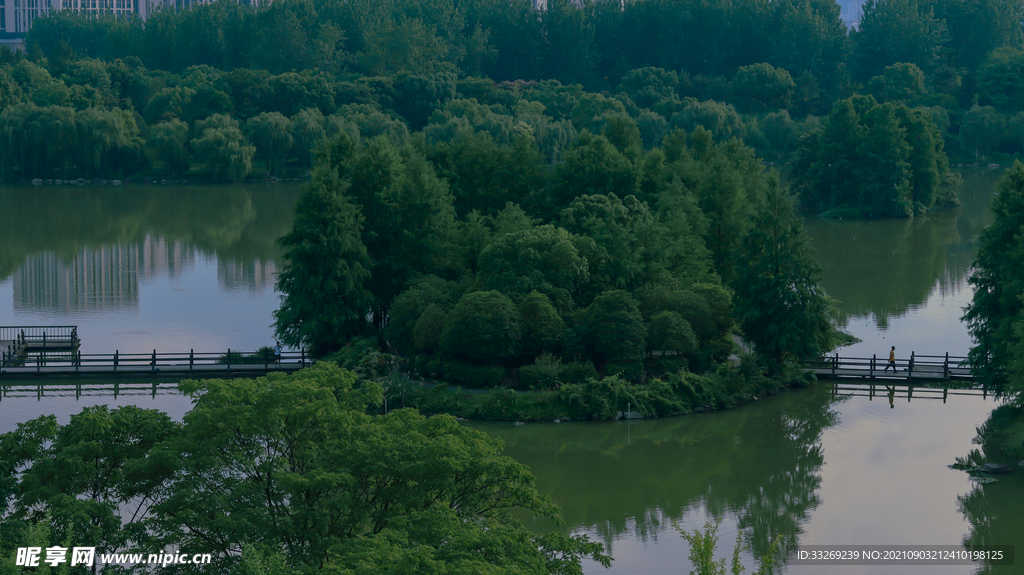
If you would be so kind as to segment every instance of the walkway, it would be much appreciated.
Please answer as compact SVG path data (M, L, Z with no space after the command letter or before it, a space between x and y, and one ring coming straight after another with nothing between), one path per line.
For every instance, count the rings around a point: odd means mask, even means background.
M307 356L305 351L283 352L279 362L271 357L229 350L225 352L198 352L158 353L126 354L116 351L112 354L83 354L78 350L65 353L49 352L19 358L0 364L0 381L15 379L45 377L108 377L156 374L164 376L214 377L248 375L261 375L271 372L294 372L312 365L312 359Z

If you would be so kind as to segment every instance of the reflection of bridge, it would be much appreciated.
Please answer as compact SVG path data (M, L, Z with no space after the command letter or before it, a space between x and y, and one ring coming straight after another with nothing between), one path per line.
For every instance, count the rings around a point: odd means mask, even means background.
M886 359L880 359L875 356L868 358L842 357L836 355L805 362L804 366L819 378L828 379L877 379L885 381L911 381L919 383L941 381L954 381L975 382L975 377L966 357L945 355L939 356L915 355L913 351L909 359L896 359L894 369Z
M904 399L908 402L912 399L941 399L944 404L949 396L975 396L986 398L990 395L990 391L982 387L952 387L937 385L933 382L923 385L919 382L909 382L905 380L876 381L866 382L838 379L831 382L830 391L832 396L845 396L868 397L870 401L876 398L888 398L891 404L895 399Z
M79 381L68 383L44 384L40 382L30 383L6 383L0 387L0 400L7 398L25 398L29 397L39 399L46 397L74 397L78 399L85 397L107 397L112 396L115 400L123 396L146 396L154 398L159 395L178 395L177 383L157 382L147 383L120 382L116 380L112 382L100 383L91 383Z
M0 363L0 380L43 377L54 377L61 378L87 376L97 377L134 376L156 376L215 377L250 375L261 375L271 372L294 372L312 365L312 359L303 351L282 352L280 360L265 352L245 353L229 350L225 353L198 353L194 351L175 353L161 352L126 354L116 351L111 354L82 354L78 349L61 352L42 352L32 356L22 355Z

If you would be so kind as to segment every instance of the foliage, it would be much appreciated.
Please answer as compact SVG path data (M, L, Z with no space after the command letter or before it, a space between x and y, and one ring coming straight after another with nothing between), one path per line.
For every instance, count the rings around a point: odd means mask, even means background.
M501 366L485 366L459 362L449 362L443 364L443 374L446 379L457 385L475 389L486 389L500 385L506 371Z
M364 220L359 212L343 194L344 186L335 173L321 166L299 199L292 231L278 241L285 252L285 262L278 276L276 290L281 293L281 308L274 312L276 334L288 345L307 347L315 354L322 354L339 348L362 330L370 296L361 283L370 277L371 260L360 237Z
M461 358L482 363L493 362L512 357L518 352L521 334L519 312L512 301L498 291L493 290L485 292L473 292L463 296L448 315L441 336L441 348L448 357Z
M604 292L584 311L580 324L582 332L582 340L598 366L607 363L640 365L646 350L646 330L636 302L627 292L620 290Z
M255 380L185 381L179 387L194 398L194 407L179 425L163 414L130 406L111 411L104 407L90 407L60 426L51 415L21 424L17 431L0 435L0 468L5 485L4 541L37 542L87 539L105 553L130 547L146 554L172 545L214 555L214 567L220 572L306 572L325 569L340 572L387 572L399 556L403 564L450 573L581 573L580 560L585 556L607 565L601 546L583 537L532 534L511 513L518 510L556 520L555 506L537 493L527 468L500 454L501 442L459 424L450 416L425 417L407 408L376 416L366 413L382 402L382 388L370 382L357 387L355 374L323 361L295 375L276 374ZM122 518L120 511L125 505L135 513Z
M519 384L530 389L545 390L550 390L559 386L563 365L558 358L550 354L543 354L538 356L533 365L524 366L519 369Z
M830 305L824 293L818 285L821 269L811 255L801 220L795 216L790 196L775 186L759 204L754 225L743 241L745 265L738 269L733 287L736 294L736 314L745 338L752 343L757 351L780 365L788 359L804 360L828 351L826 344L833 327L831 322Z
M801 144L794 170L795 187L805 207L817 213L838 210L867 217L905 217L932 207L942 195L941 185L949 176L949 165L943 149L943 141L931 117L902 105L879 104L871 97L856 96L837 103L822 129L806 137Z
M1024 343L1024 274L1019 263L1024 255L1024 236L1020 233L1024 223L1024 164L1018 161L1006 173L997 185L992 207L995 217L993 223L983 229L979 237L979 246L973 274L969 280L976 290L963 318L968 324L969 331L977 344L969 351L970 363L981 381L990 386L1006 385L1006 391L1020 401L1024 391L1024 364L1021 360Z

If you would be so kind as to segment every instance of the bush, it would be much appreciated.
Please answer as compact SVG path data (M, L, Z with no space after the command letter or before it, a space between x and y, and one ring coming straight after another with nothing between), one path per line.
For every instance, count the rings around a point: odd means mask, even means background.
M522 413L519 404L519 395L516 391L505 388L495 387L485 400L482 405L478 406L474 412L473 417L479 419L497 419L502 420L519 419Z
M378 352L380 351L376 338L366 337L354 337L347 345L340 350L324 357L323 360L335 362L344 369L353 370L358 366L363 357L373 352Z
M505 373L504 368L497 366L482 366L453 362L443 364L443 377L454 384L469 388L481 389L500 385Z
M643 369L642 361L621 361L619 362L610 362L606 364L604 370L606 376L617 376L631 382L639 382Z
M721 404L721 395L718 381L710 377L697 375L687 372L681 372L669 376L666 383L672 391L673 395L690 410L707 405L717 406Z
M560 371L559 378L562 383L577 384L583 383L589 379L598 379L598 373L592 362L587 362L571 362L562 365Z
M460 411L464 408L463 393L456 390L450 390L446 384L439 384L432 387L429 392L415 399L413 403L420 411L428 414L449 413L455 413Z
M625 411L629 408L648 417L673 414L685 411L685 405L677 398L671 385L659 380L654 380L641 385L633 385L618 377L607 377L599 381L591 379L582 384L566 384L560 390L558 396L560 401L566 404L573 418L596 419L614 419L620 411Z
M218 359L218 363L223 364L229 363L233 365L238 364L262 364L275 362L275 357L273 348L265 346L259 349L254 353L249 355L245 355L239 352L231 352L223 355Z
M533 365L526 366L519 368L519 381L520 385L531 389L544 390L549 390L555 388L560 381L560 374L563 367L560 360L556 357L550 354L543 354L537 358Z

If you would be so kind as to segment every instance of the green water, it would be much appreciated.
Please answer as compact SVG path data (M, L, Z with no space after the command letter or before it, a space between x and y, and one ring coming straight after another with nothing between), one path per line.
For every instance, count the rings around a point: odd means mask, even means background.
M606 544L615 560L609 574L652 574L689 573L688 548L675 526L693 531L711 517L721 521L719 557L727 557L740 530L757 555L765 553L772 540L781 540L791 551L798 545L960 545L967 539L1024 548L1024 473L1020 470L989 485L977 485L964 473L946 467L971 449L975 425L982 423L996 403L979 397L955 397L946 402L897 395L891 408L885 397L833 397L827 384L796 391L724 412L646 421L604 423L532 424L517 428L505 423L472 425L505 441L507 454L529 466L537 478L537 487L561 507L565 531L588 535ZM865 575L904 574L963 574L977 572L973 566L835 566L828 568L791 565L788 574L836 573ZM985 573L1007 574L1023 572L1019 566L995 568ZM532 527L541 532L554 527L524 516ZM752 552L742 555L749 570L755 567ZM586 573L605 573L599 565L589 564Z

